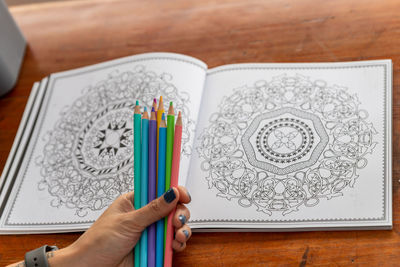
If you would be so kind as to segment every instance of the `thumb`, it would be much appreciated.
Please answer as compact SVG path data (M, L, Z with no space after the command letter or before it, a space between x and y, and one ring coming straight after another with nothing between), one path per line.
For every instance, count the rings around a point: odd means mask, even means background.
M179 198L179 191L175 188L171 188L159 198L155 199L145 206L139 209L131 212L133 213L131 218L135 223L137 225L141 226L143 229L155 222L163 218L169 214L176 206L178 202Z

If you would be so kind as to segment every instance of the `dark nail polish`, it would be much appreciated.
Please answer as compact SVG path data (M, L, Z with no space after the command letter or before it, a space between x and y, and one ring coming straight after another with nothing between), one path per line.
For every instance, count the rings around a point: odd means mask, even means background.
M164 200L168 203L170 203L175 200L176 196L174 191L172 188L168 190L164 195Z
M190 193L187 191L187 193L189 197L189 203L192 199Z
M178 218L182 225L184 225L186 222L186 217L183 215L179 215L179 217Z
M189 237L189 232L187 230L183 230L183 232L187 240Z

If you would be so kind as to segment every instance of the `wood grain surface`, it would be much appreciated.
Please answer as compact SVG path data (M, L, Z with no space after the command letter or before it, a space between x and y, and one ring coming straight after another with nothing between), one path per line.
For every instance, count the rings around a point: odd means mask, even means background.
M174 266L368 266L396 266L400 265L399 184L399 163L400 99L399 95L400 77L399 73L400 53L400 2L396 0L384 1L364 1L342 0L335 1L317 0L293 1L289 0L197 1L115 1L94 0L49 3L13 7L11 10L27 39L29 44L18 83L13 91L0 99L0 170L3 169L33 83L51 73L70 69L143 52L166 51L181 53L196 57L204 61L211 67L229 63L250 62L314 62L364 60L392 58L394 65L393 118L393 187L394 227L392 231L303 232L299 233L195 233L185 251L174 256ZM45 244L55 244L61 247L67 246L78 237L79 233L68 234L0 236L0 266L24 259L25 252Z

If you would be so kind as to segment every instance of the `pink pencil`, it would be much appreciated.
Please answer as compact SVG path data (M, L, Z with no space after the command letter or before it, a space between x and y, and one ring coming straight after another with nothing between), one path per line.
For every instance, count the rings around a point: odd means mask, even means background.
M177 187L178 185L179 170L180 162L181 147L182 131L182 122L181 111L179 113L175 127L174 143L173 150L172 164L171 175L171 187ZM172 245L173 235L174 231L172 223L172 218L175 216L175 208L168 217L167 226L167 231L164 262L164 267L172 267L172 258L173 254Z

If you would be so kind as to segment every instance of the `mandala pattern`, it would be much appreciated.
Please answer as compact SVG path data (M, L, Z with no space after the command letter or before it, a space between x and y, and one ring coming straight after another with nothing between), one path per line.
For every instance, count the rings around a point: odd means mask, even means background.
M212 114L209 125L200 136L200 145L196 148L202 160L201 168L207 173L206 177L210 189L214 188L218 191L217 196L231 200L235 199L243 207L254 207L259 211L271 216L275 211L284 215L297 211L302 207L312 207L317 205L322 198L329 199L343 195L343 190L348 187L354 187L359 171L367 165L367 154L371 153L376 145L372 137L377 133L372 124L367 121L368 113L364 110L359 108L360 104L356 95L352 95L344 87L330 86L323 80L312 81L308 78L300 75L288 76L284 74L273 78L271 82L259 81L253 85L235 89L232 95L224 98L219 107L219 112Z
M177 88L172 84L172 76L164 73L160 75L147 70L142 66L138 66L132 71L127 71L122 73L114 72L105 80L91 87L84 89L81 97L75 100L72 105L65 108L53 129L43 137L45 144L43 154L36 159L36 163L41 167L41 174L42 178L38 185L39 190L46 190L52 197L50 205L54 207L67 207L75 210L78 216L86 216L89 210L100 210L107 206L120 194L133 190L133 112L135 100L150 107L154 97L162 95L167 102L173 101L177 110L181 110L183 114L184 126L182 140L182 154L187 157L191 152L189 142L194 126L194 122L190 120L188 104L190 104L189 95L183 92L178 92Z

